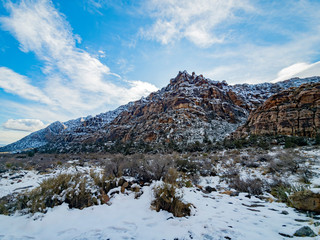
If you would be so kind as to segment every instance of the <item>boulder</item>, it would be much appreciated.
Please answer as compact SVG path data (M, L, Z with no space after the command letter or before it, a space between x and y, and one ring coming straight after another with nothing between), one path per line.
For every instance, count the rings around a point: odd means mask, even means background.
M299 237L313 237L317 236L311 228L307 226L305 226L301 228L294 233L294 236Z
M300 191L295 193L289 197L290 200L294 208L295 208L299 210L312 211L319 213L320 213L320 194L318 193L313 193L313 192L309 190L304 190L306 191Z

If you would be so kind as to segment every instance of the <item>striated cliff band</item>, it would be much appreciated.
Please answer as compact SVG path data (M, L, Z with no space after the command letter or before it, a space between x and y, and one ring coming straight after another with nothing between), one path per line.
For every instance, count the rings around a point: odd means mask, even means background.
M267 100L257 109L251 112L246 123L242 126L234 133L232 135L233 138L242 138L251 135L288 135L295 136L314 137L320 133L320 83L315 83L311 84L305 84L295 88L290 88L272 96Z

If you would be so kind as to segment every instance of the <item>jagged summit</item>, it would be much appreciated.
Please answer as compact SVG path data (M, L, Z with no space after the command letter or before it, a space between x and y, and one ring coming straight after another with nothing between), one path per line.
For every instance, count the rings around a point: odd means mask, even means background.
M166 87L175 86L180 86L184 84L193 84L197 86L204 85L213 84L211 83L218 85L229 85L224 80L220 82L218 81L214 81L208 78L205 78L202 74L198 75L195 74L195 72L192 72L192 74L190 74L185 70L183 71L179 71L179 72L175 78L170 79L170 84Z

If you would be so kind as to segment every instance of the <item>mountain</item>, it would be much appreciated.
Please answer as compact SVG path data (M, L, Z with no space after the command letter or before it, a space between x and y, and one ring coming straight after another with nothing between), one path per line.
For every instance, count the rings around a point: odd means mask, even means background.
M112 111L100 114L94 117L88 116L84 118L80 118L63 122L57 121L51 124L45 128L38 131L34 132L18 141L0 148L0 152L8 152L24 150L34 148L38 148L43 146L54 141L59 135L70 136L89 134L95 131L100 128L106 124L110 123L119 113L127 109L127 108L133 104L131 102L126 105L123 105Z
M320 133L320 83L312 83L310 84L304 84L299 87L294 88L290 88L272 96L257 109L252 111L246 123L236 131L233 135L234 138L242 138L251 135L288 135L295 136L314 137Z
M15 143L9 145L0 149L0 151L12 151L42 146L46 145L48 149L54 149L67 151L75 148L79 150L84 146L107 145L117 142L141 142L155 144L173 143L179 145L207 141L222 140L246 122L250 112L258 108L271 96L291 87L295 87L305 83L320 82L320 77L303 78L296 78L277 83L245 84L229 85L224 81L213 81L200 75L189 74L185 71L179 72L176 77L171 79L167 86L156 92L152 93L148 96L139 100L120 107L115 110L92 117L73 120L63 123L55 123L56 127L51 131L51 125L47 128L31 134Z

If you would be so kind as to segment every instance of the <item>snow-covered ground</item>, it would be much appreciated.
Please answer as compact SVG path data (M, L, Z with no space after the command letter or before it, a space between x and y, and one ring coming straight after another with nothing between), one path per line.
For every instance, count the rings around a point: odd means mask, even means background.
M17 213L13 216L0 215L0 239L85 239L198 239L216 240L221 239L255 240L276 239L288 239L278 233L292 235L301 227L308 226L318 235L320 228L315 222L320 223L320 219L305 214L288 207L284 204L275 202L271 195L269 200L250 197L245 193L241 193L237 196L230 196L223 190L224 184L220 182L218 177L201 177L198 187L182 188L184 201L193 204L191 216L180 218L173 217L171 213L164 211L157 212L150 207L151 203L154 198L152 188L160 182L154 182L150 185L142 188L143 193L137 200L134 193L128 190L124 193L115 194L107 204L86 208L82 210L76 209L69 209L67 203L50 209L45 214L21 215ZM0 180L0 197L15 192L23 191L26 186L30 189L36 187L45 178L64 172L73 172L77 171L90 172L89 167L80 167L70 166L66 168L61 168L45 175L38 174L34 171L21 171L14 174L5 173ZM316 164L312 166L314 170L319 170L319 150L303 152ZM219 190L208 193L199 190L208 186L214 187ZM312 179L317 182L319 178ZM305 239L318 239L314 237ZM96 171L101 170L95 167Z
M165 211L156 212L149 207L153 198L152 191L152 186L144 186L142 195L139 199L135 199L133 194L118 194L111 201L111 205L100 205L81 210L68 208L66 204L51 209L45 214L30 216L6 216L0 215L0 239L177 239L284 239L279 233L291 235L299 228L306 225L310 226L315 232L319 232L320 228L312 226L313 220L301 213L297 212L283 204L273 202L269 203L253 197L249 200L244 193L234 197L216 192L205 194L193 188L184 188L184 200L194 205L191 216L186 218L174 218L172 214ZM307 222L299 222L294 219L302 220ZM282 213L287 210L287 215Z

